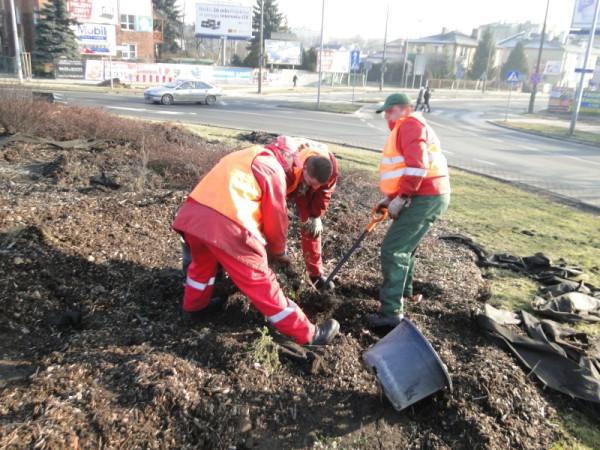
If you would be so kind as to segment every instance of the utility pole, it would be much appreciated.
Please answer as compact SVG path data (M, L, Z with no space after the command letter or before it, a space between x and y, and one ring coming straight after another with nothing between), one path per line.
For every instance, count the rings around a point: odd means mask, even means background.
M18 34L16 19L16 11L15 7L14 0L10 0L9 2L12 26L14 46L15 58L16 62L17 74L20 84L24 83L23 82L23 75L21 61L21 55Z
M577 94L575 107L573 113L569 131L570 136L574 134L580 110L583 95L585 74L594 44L595 36L600 10L600 0L596 0L593 21L591 25L590 36L587 49L584 60L579 84Z
M402 82L402 86L403 88L407 88L408 66L408 47L409 41L407 37L404 44L403 57L403 61Z
M318 85L317 100L317 104L316 108L319 109L320 107L321 88L322 78L322 57L324 49L324 27L325 5L325 0L322 0L322 10L321 33L320 40L319 63L319 74Z
M262 83L263 61L264 58L263 53L263 44L264 22L264 0L261 0L260 24L260 31L259 54L259 69L258 90L258 94L262 94Z
M389 4L387 5L386 16L386 21L384 39L383 51L382 55L381 76L380 80L379 91L383 90L384 83L384 79L386 68L386 58L387 36L388 27L389 13Z
M550 0L547 0L547 4L541 37L536 67L535 77L532 84L532 90L528 110L528 114L533 114L537 92L538 87L539 79L541 79L540 71L541 61L545 41L546 33L547 21L550 3Z

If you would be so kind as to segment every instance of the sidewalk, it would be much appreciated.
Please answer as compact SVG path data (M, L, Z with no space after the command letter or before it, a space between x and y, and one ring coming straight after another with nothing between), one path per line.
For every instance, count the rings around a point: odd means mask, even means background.
M570 120L566 118L556 117L542 117L539 115L531 115L533 116L512 117L507 122L503 121L490 121L495 125L519 131L542 136L560 139L566 141L596 145L600 146L600 117L597 118L585 116L578 121L575 134L571 136L568 134L570 126Z

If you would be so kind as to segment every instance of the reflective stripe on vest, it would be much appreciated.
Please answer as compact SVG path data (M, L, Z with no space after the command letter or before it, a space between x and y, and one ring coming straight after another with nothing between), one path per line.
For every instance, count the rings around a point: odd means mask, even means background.
M331 159L328 151L324 149L313 149L309 148L300 151L294 155L293 172L294 179L292 183L288 186L287 191L288 195L294 192L298 187L303 179L303 171L306 160L312 157L316 156Z
M409 116L398 121L387 140L380 163L380 190L387 195L393 195L399 192L402 176L415 176L429 178L444 176L448 175L447 161L441 150L439 140L434 132L419 113L414 113ZM407 120L417 120L426 127L427 135L427 159L428 167L424 168L418 167L408 167L403 156L399 151L397 145L397 138L399 130Z
M261 201L262 193L252 171L252 163L259 154L271 154L261 146L254 146L247 149L231 153L222 158L198 184L191 193L190 197L199 203L213 209L239 224L253 234L264 244L266 243L261 231L263 222L261 210Z
M210 278L207 283L202 283L194 280L188 276L186 280L186 284L194 289L202 291L206 289L207 287L212 286L215 284L215 277Z

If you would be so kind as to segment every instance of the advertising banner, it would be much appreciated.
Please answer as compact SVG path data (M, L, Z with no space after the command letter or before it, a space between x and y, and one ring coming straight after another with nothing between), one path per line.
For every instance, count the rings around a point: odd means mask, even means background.
M91 55L112 56L116 55L116 34L114 25L108 25L87 23L83 23L72 27L79 45L79 52L82 54Z
M117 0L68 0L67 5L68 11L71 13L71 17L79 23L91 23L116 25L118 22L118 16Z
M283 65L302 65L302 43L295 41L269 40L269 39L265 41L265 50L267 57L266 64Z
M350 51L325 49L322 56L323 72L336 73L348 73L350 70ZM317 67L320 59L319 56L319 52L317 52ZM318 72L318 66L317 69Z
M575 8L573 16L571 28L578 29L585 29L590 30L592 25L596 0L575 0ZM600 18L599 21L600 24Z
M225 3L196 3L196 36L202 37L217 38L226 37L229 39L236 39L244 40L252 38L252 6L237 5L233 5Z
M85 78L85 69L83 61L75 60L59 59L54 62L54 74L55 78L68 79L81 79L81 80Z

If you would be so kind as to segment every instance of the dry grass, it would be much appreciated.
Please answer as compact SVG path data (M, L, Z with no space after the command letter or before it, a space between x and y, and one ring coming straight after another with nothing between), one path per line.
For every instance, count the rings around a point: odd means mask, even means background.
M20 133L60 141L77 140L103 140L134 150L139 160L139 189L143 188L148 169L154 171L168 181L168 186L174 188L188 188L198 181L207 169L213 166L221 157L232 149L231 145L204 139L172 123L153 123L120 117L96 108L76 107L52 104L32 99L31 90L0 86L0 96L4 99L0 104L0 133L9 134Z

